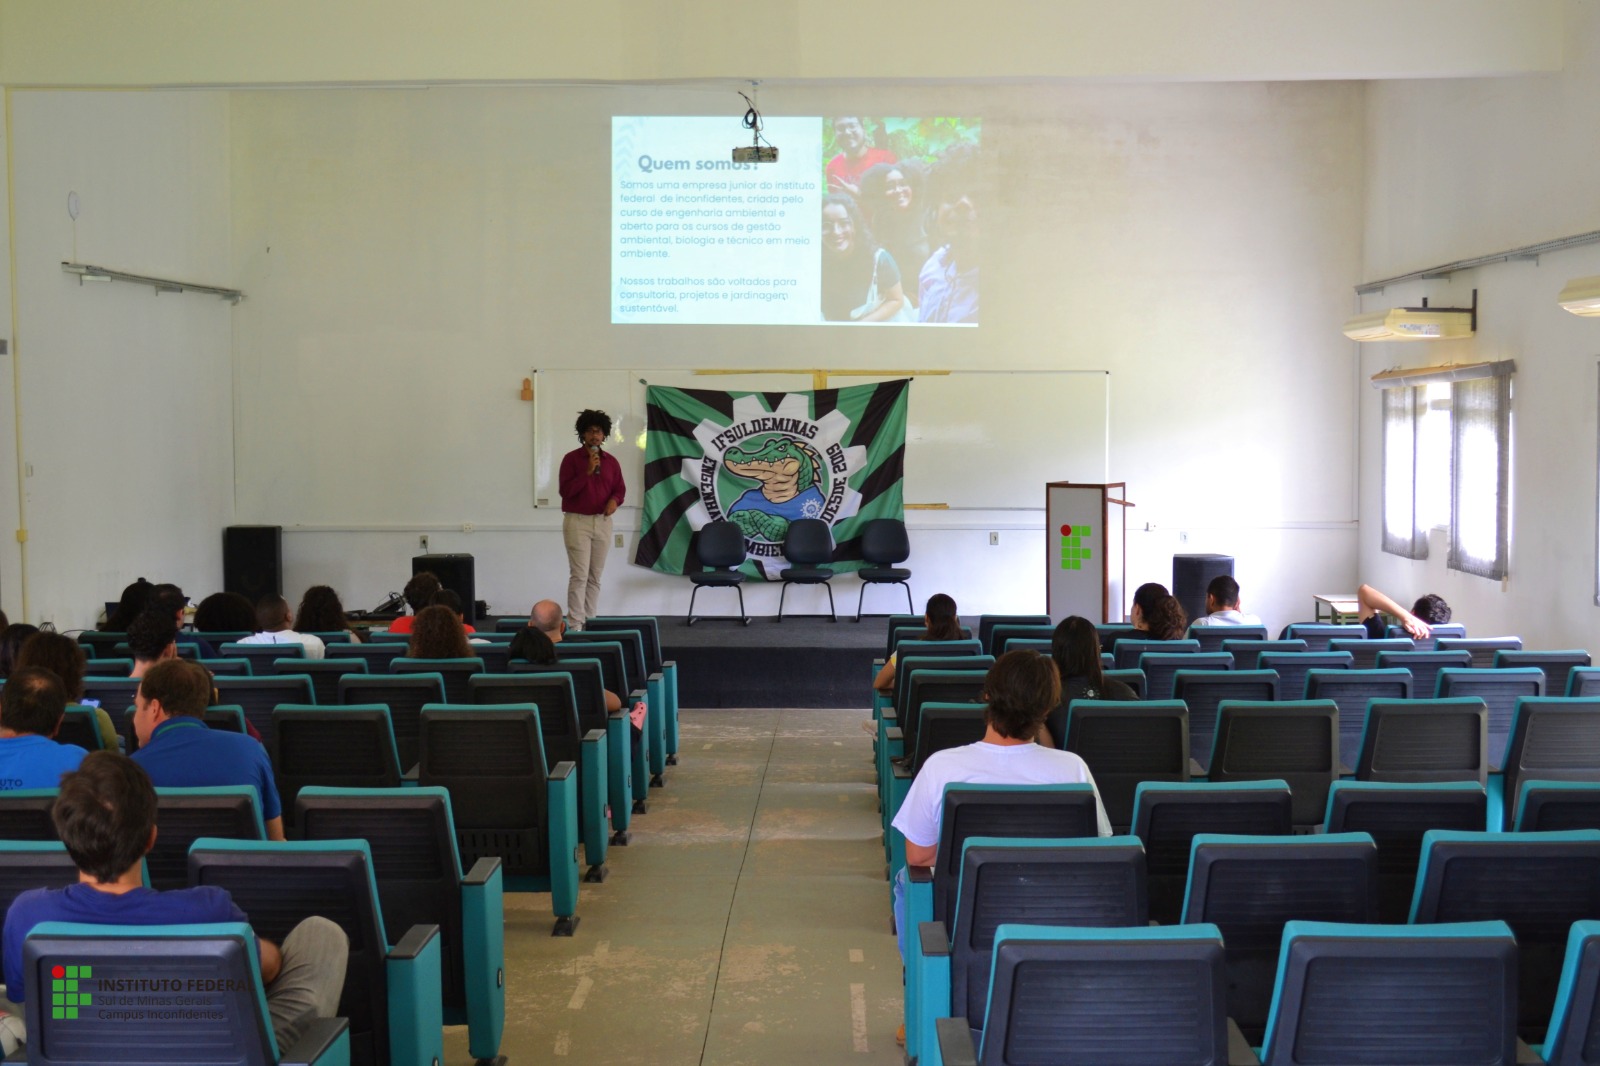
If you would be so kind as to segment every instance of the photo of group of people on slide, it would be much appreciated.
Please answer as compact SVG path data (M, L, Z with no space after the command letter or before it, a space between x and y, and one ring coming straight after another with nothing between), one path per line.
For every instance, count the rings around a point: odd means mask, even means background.
M822 279L821 316L824 321L977 325L979 318L979 248L981 192L978 155L979 121L956 118L897 119L841 116L825 119L822 160L827 185L821 208Z

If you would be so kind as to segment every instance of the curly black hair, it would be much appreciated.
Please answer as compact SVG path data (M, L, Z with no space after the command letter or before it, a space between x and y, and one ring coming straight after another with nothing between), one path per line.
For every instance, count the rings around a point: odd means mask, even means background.
M611 418L604 411L595 409L584 409L578 414L575 425L576 434L581 441L584 434L591 426L600 428L607 438L611 435L613 426Z

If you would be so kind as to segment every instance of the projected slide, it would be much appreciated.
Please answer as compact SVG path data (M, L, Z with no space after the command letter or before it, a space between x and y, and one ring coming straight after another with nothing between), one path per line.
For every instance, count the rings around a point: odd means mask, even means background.
M979 120L962 118L765 117L764 137L781 151L777 164L734 164L730 149L750 138L730 117L613 117L612 323L791 325L978 325L982 176Z

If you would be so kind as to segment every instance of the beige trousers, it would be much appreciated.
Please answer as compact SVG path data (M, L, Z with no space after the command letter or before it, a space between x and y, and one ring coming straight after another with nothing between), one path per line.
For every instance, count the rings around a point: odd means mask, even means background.
M612 539L612 517L605 515L584 515L565 513L563 517L564 542L569 564L569 580L566 605L568 625L580 630L588 619L597 614L601 578Z

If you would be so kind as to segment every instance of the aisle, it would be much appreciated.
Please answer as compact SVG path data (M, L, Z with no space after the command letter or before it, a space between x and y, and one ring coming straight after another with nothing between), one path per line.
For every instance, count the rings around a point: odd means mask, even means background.
M651 812L636 819L632 846L612 850L610 881L582 887L577 936L551 939L548 896L507 896L507 1031L503 1050L512 1063L550 1062L730 1066L735 1064L900 1063L893 1037L902 1004L899 963L888 920L888 901L871 776L870 737L859 728L865 711L808 709L683 711L680 767L669 768L667 788L651 790ZM464 1029L450 1029L446 1044L449 1063L468 1063Z

